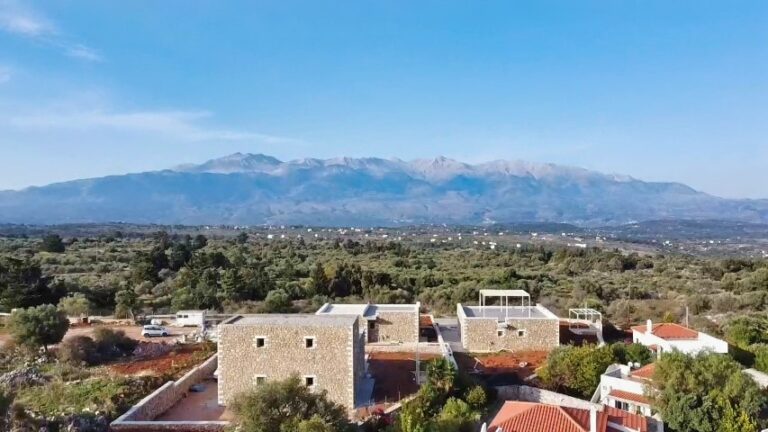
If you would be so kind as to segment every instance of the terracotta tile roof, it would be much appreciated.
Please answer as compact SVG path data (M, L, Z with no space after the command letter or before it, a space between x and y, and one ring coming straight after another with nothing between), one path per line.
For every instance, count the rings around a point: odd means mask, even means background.
M630 372L630 376L637 378L648 380L652 380L655 372L655 363L651 363L636 370Z
M645 416L624 411L620 409L608 406L604 406L603 414L607 417L607 423L611 423L642 432L648 432L648 421ZM614 429L608 426L608 431L612 431Z
M650 402L645 396L625 391L619 390L614 389L609 392L608 396L626 401L648 405L650 405Z
M590 411L586 409L581 409L518 401L506 401L489 426L489 432L496 432L500 430L504 432L589 432L590 422ZM605 406L602 411L597 413L597 432L612 432L613 428L609 427L609 422L643 432L648 432L647 421L644 416L634 414Z
M652 325L652 334L662 339L669 340L685 340L698 339L698 332L685 326L673 323L659 323ZM631 330L645 333L647 329L647 325L641 325L637 326L633 326Z

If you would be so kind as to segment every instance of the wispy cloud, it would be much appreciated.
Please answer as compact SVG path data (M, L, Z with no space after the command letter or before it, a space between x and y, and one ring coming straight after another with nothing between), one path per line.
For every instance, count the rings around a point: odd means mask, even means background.
M275 144L298 143L295 139L252 131L211 126L212 113L205 111L131 111L125 112L77 109L77 110L38 112L8 116L8 123L11 127L26 129L37 129L90 132L126 133L143 135L148 134L156 138L164 138L179 142L201 142L248 141Z
M99 61L103 58L93 49L72 39L61 31L48 19L30 7L16 0L0 0L0 30L21 37L27 38L55 48L71 57L87 61Z
M66 55L75 58L94 62L103 60L102 59L101 55L91 48L81 44L77 44L73 45L64 47Z

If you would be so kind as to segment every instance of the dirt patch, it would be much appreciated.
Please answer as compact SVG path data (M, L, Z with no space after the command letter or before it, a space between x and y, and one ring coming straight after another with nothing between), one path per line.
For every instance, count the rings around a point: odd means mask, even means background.
M415 380L416 360L417 354L412 352L372 352L369 356L369 371L375 380L373 398L377 404L397 402L401 399L418 391L419 387ZM423 362L440 357L436 354L427 354L421 353L418 358Z
M492 385L522 384L533 375L537 369L545 363L548 355L548 351L522 351L520 352L503 352L488 354L453 353L456 359L460 369L464 372L477 377Z
M151 358L132 358L122 362L110 365L109 369L115 373L123 375L150 374L155 375L174 374L185 369L192 367L201 361L202 354L206 349L205 344L196 344L194 345L179 345L175 347L169 352L157 357Z
M76 336L88 336L92 337L96 328L103 327L109 328L116 331L121 330L129 337L136 340L150 342L175 342L179 336L197 331L197 328L191 327L166 327L169 333L168 337L156 337L146 338L141 336L142 326L118 325L79 325L69 329L64 338L67 339Z

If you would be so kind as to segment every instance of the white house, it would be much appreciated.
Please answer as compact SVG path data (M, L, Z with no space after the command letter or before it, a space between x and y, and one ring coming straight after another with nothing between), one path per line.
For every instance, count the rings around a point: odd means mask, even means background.
M655 369L655 364L652 363L641 368L635 369L628 365L616 364L610 365L601 376L599 385L592 399L592 403L599 403L633 413L652 416L651 404L648 396L652 390L651 382Z
M651 320L648 320L646 325L632 326L633 342L644 345L659 354L676 350L686 354L694 355L704 351L709 351L717 353L728 353L728 343L725 341L706 334L675 323L665 323L653 324Z

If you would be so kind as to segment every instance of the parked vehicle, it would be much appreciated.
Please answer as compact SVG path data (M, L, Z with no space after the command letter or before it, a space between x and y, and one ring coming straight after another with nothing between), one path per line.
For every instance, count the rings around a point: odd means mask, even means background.
M156 325L144 325L141 334L144 338L145 337L164 336L162 337L168 336L168 332L164 327Z

